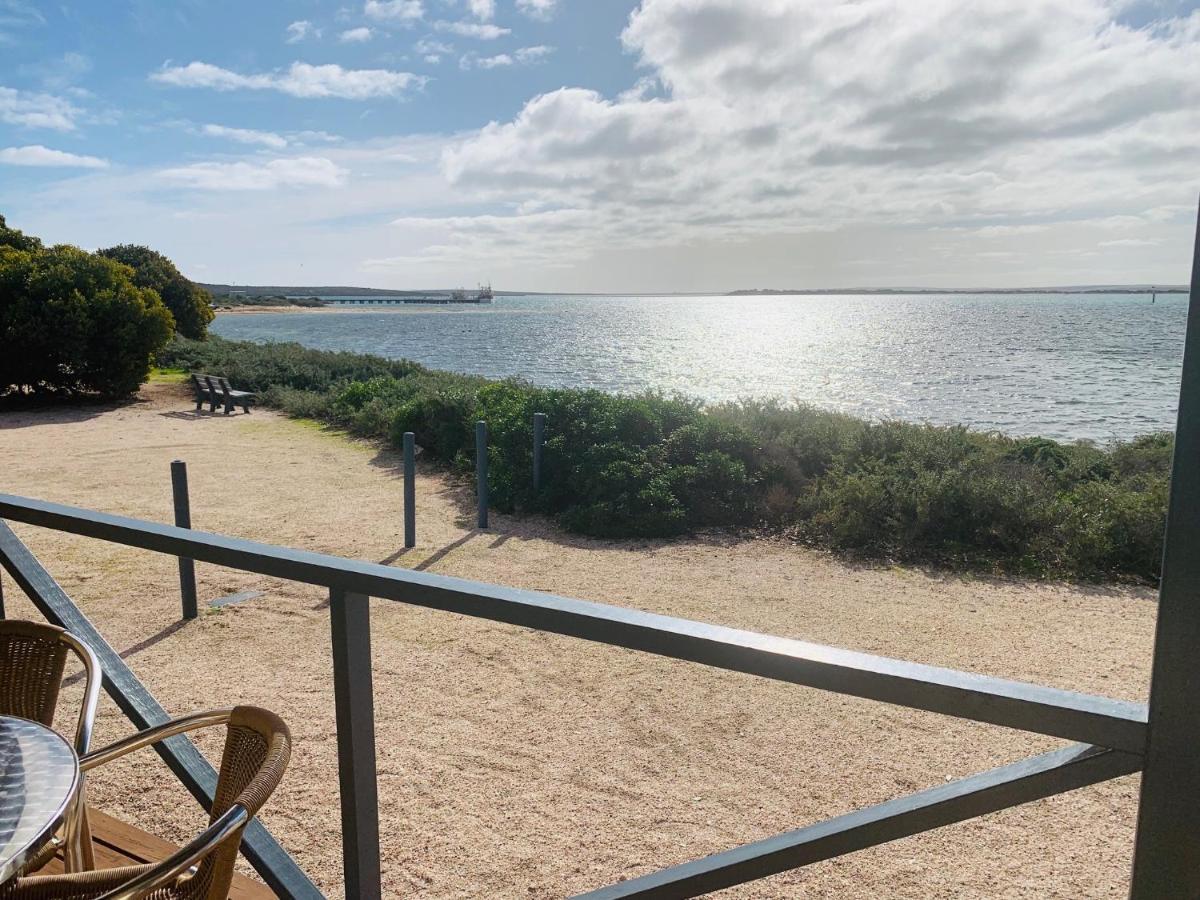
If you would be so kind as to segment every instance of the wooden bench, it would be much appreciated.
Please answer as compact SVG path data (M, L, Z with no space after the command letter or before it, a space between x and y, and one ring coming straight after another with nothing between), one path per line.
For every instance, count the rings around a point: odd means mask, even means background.
M90 807L88 813L91 828L96 868L101 869L148 863L156 863L168 857L178 849L175 845ZM239 873L235 873L228 900L277 900L276 894L263 884ZM64 870L60 853L35 874L59 874Z
M224 414L228 415L233 412L236 406L240 406L246 414L250 413L250 406L255 400L255 393L234 390L227 378L200 373L191 373L190 378L196 394L196 411L200 411L204 403L210 403L210 412L215 412L219 404L224 406Z

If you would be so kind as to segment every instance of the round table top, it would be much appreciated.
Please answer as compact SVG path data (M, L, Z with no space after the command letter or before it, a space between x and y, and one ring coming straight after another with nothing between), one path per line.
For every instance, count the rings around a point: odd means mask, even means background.
M0 716L0 883L10 878L47 842L64 819L69 805L76 792L80 777L78 759L72 747L56 732L38 723L18 717Z

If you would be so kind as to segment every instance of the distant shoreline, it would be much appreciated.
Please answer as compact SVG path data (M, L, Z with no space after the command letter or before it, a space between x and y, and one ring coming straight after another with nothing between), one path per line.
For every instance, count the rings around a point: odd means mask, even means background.
M581 294L521 293L511 292L496 295L500 297L764 297L787 296L1027 296L1035 295L1079 296L1128 294L1137 295L1188 295L1189 289L1183 285L1153 289L1137 286L1123 288L1032 288L977 290L959 289L815 289L805 290L745 289L722 294L701 293ZM427 315L430 306L440 306L444 312L481 308L476 304L448 304L415 300L412 294L376 294L362 295L361 302L341 302L342 298L355 295L339 295L339 300L331 300L317 306L251 304L234 306L213 305L217 315L256 315L273 313L378 312L420 312ZM319 299L324 299L317 295L307 295Z
M1117 286L1026 288L997 289L931 288L823 289L741 289L725 293L720 296L833 295L1030 295L1043 294L1066 295L1141 294L1189 294L1189 287L1180 285L1167 287Z

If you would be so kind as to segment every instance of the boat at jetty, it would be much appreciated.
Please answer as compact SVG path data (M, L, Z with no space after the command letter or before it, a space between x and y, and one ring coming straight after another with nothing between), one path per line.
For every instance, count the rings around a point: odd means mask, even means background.
M449 303L491 303L494 298L493 292L490 283L486 285L481 285L474 295L468 295L464 289L458 289L453 291L450 296Z

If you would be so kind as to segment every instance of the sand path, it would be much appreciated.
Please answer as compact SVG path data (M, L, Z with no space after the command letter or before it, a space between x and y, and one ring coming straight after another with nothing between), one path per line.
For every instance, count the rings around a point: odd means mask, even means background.
M1059 746L1060 742L569 640L374 600L372 614L385 896L556 898L732 846ZM546 524L495 516L489 533L471 531L471 497L442 475L423 470L418 483L418 548L402 553L401 484L395 454L260 410L249 416L195 416L181 387L159 383L126 408L0 414L0 490L164 521L170 520L169 460L188 460L195 527L277 543L611 603L1138 701L1146 695L1154 613L1150 591L990 581L898 568L858 567L782 543L714 538L672 543L600 543L567 536ZM340 855L328 619L319 590L198 564L201 601L240 591L261 590L266 596L180 624L174 559L17 525L41 559L170 711L178 712L238 702L257 702L283 714L298 741L293 766L263 816L268 826L330 896L340 893ZM1138 781L1130 777L755 883L722 897L1124 897ZM91 795L101 807L177 841L203 821L193 802L151 753L97 777ZM106 697L97 740L107 741L131 728ZM6 577L10 616L36 616Z

